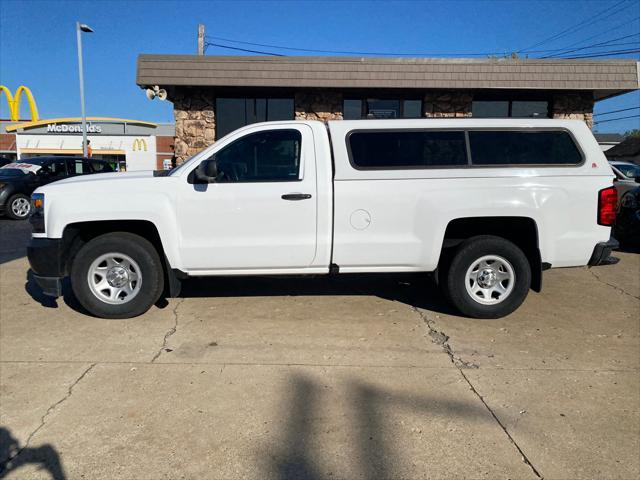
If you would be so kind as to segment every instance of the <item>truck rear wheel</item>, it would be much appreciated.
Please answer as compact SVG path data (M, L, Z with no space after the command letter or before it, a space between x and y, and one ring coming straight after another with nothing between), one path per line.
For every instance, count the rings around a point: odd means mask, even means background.
M73 261L70 274L72 289L78 300L84 308L97 317L113 319L129 318L137 316L147 311L158 299L163 291L164 280L162 263L155 247L146 239L137 235L125 232L115 232L99 236L86 243L78 252Z
M444 287L448 297L455 307L463 314L475 318L500 318L513 312L522 304L528 293L531 283L531 268L527 258L520 248L508 240L494 236L483 235L470 238L459 246L448 268Z

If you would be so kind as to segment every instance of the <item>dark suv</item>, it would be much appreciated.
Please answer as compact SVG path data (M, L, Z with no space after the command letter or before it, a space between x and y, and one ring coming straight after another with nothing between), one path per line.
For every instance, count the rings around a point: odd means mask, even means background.
M10 218L18 220L28 218L31 209L30 196L37 187L59 180L78 175L113 172L111 166L104 161L79 157L32 157L5 165L0 168L0 214L5 214Z

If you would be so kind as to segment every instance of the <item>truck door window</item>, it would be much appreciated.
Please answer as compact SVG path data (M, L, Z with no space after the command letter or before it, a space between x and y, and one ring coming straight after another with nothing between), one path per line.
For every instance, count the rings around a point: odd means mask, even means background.
M80 161L76 161L76 173L81 174L87 174L92 173L90 164L87 160L84 160Z
M299 180L299 176L301 156L301 136L300 131L293 129L262 131L242 137L216 153L214 158L217 164L218 176L216 180L218 183L249 182L271 182L294 181Z
M94 173L113 172L113 170L109 164L108 162L94 160L90 162L92 172Z
M58 159L51 161L48 166L51 176L51 178L63 178L67 176L67 170L64 159Z
M80 159L69 159L69 170L72 175L79 175L86 174L90 173L90 169L88 164L86 160Z

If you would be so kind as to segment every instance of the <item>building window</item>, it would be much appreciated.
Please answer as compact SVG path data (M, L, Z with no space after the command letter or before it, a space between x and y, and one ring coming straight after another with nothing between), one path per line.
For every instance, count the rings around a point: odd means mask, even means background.
M478 118L504 118L508 117L519 118L548 118L548 101L511 101L503 100L491 101L480 100L472 102L472 116Z
M343 106L343 117L345 120L362 119L362 100L346 99Z
M418 118L422 117L422 100L403 100L403 118Z
M290 98L216 98L216 136L218 139L231 132L243 126L253 123L265 121L290 120L294 120L294 101Z
M548 118L548 102L544 101L513 101L511 104L511 117L520 118Z
M482 118L494 118L509 117L509 101L472 101L472 116Z
M422 115L422 101L417 99L379 99L369 98L367 99L345 99L343 106L343 118L347 120L352 119L378 119L401 118L420 118Z

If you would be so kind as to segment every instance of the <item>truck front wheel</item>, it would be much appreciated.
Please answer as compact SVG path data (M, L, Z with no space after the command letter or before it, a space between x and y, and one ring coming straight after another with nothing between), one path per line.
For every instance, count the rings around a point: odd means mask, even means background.
M6 213L8 217L14 220L23 220L28 218L31 208L30 201L29 197L23 194L16 194L11 197L7 203Z
M500 318L513 312L522 304L528 293L531 283L531 270L529 262L523 251L512 242L496 236L483 235L470 238L463 242L456 251L447 271L445 287L447 295L453 304L461 313L474 318Z
M101 235L91 240L79 250L72 263L70 275L73 292L82 306L92 314L100 318L118 319L135 317L147 311L158 299L163 291L164 280L162 263L155 247L146 239L137 235L125 232L117 232Z

